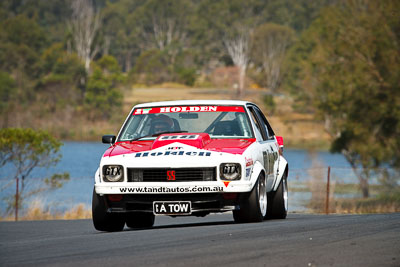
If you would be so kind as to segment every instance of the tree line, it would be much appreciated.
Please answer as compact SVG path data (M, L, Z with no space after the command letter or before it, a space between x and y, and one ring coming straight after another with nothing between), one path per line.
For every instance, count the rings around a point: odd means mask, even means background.
M309 25L321 7L328 5L332 1L324 0L314 5L305 0L268 1L256 0L247 1L177 0L142 0L138 1L120 0L109 1L101 0L56 0L52 1L38 0L3 0L0 7L0 78L2 102L0 109L2 116L0 123L4 126L18 126L28 119L22 116L18 125L15 118L10 123L9 114L20 114L25 105L34 108L41 114L53 114L59 110L69 110L73 114L80 111L92 119L109 119L122 103L124 85L134 83L150 85L166 82L175 82L192 86L197 84L218 66L236 65L240 69L239 93L243 95L245 75L251 75L262 87L269 86L275 89L280 85L279 69L266 62L268 56L278 62L282 60L284 50L296 35ZM264 52L263 46L270 32L274 37ZM267 72L272 77L264 79ZM258 53L265 53L261 58ZM255 54L250 51L260 51Z

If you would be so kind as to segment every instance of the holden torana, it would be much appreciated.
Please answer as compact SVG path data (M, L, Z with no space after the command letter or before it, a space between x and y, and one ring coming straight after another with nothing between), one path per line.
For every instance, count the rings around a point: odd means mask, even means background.
M288 164L283 155L283 138L276 135L260 109L255 104L245 101L205 100L203 101L172 101L141 104L133 107L117 136L107 135L103 136L102 141L110 145L101 159L95 178L92 206L93 222L96 229L102 231L121 231L125 225L131 228L152 227L157 215L182 216L202 216L219 212L233 212L234 222L260 222L267 218L286 218L288 207L288 191L287 186Z

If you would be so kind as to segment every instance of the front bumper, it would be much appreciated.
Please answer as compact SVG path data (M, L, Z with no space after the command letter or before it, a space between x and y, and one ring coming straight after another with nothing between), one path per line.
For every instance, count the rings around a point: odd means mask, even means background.
M107 212L115 213L144 212L153 213L153 201L191 201L192 209L192 216L204 216L210 213L223 212L235 210L239 209L241 199L245 198L249 193L204 193L202 194L130 194L122 195L122 199L118 201L113 201L105 195L104 199L106 202Z
M152 194L156 193L169 194L191 193L195 194L200 193L218 193L227 192L231 193L236 192L236 193L249 192L252 190L253 184L249 181L215 181L211 182L172 182L150 183L129 183L125 182L121 183L95 183L95 190L97 194Z

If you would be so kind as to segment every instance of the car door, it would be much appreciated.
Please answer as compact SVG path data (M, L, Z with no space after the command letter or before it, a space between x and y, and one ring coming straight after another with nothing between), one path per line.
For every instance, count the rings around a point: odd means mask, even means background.
M266 186L268 191L272 190L277 174L279 157L278 150L279 148L276 142L274 133L266 118L257 106L253 105L249 105L249 110L251 114L252 119L257 121L256 125L259 129L261 133L261 137L260 144L262 152L262 156L265 170L266 174L267 182Z

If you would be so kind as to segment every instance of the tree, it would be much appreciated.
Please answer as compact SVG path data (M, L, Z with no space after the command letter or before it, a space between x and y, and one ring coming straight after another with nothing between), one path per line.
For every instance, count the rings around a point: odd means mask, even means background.
M265 86L274 92L275 92L280 85L283 77L281 67L287 48L294 39L294 31L288 27L270 23L263 24L256 28L252 36L252 63L253 61L260 75L264 77L263 81Z
M103 46L102 55L111 55L115 57L122 67L123 71L128 73L134 65L135 58L140 55L140 46L142 43L139 34L140 23L138 23L136 14L138 9L144 4L145 0L137 1L125 0L121 0L116 2L107 2L107 6L102 11L102 23L103 27L100 29L103 39L104 44Z
M209 60L212 62L226 58L230 59L230 63L238 67L239 71L238 82L239 84L237 94L240 96L244 95L246 70L249 62L250 52L250 34L259 20L258 14L260 13L261 2L254 0L247 1L235 0L226 0L218 1L206 0L201 2L197 11L198 19L194 27L195 37L198 44L204 54L204 49L209 55Z
M2 0L0 6L2 5L7 11L6 16L2 16L2 18L13 17L19 15L23 15L35 21L42 28L48 33L48 39L55 41L60 41L64 38L65 32L65 22L70 18L71 14L70 5L69 0L54 0L50 1L44 0L27 0L23 1L7 0Z
M316 1L302 0L270 0L263 3L261 14L262 22L265 23L272 23L280 25L289 27L293 29L298 33L300 33L308 28L311 23L317 18L319 14L321 9L327 6L340 2L340 0L320 0Z
M35 89L36 97L38 102L47 103L42 106L42 110L48 109L48 111L52 114L58 110L62 110L66 117L68 116L66 106L75 107L83 103L85 85L82 81L86 80L86 72L82 62L78 57L76 53L69 53L65 51L63 45L60 43L55 43L44 51L41 57L43 67L42 67L45 74L36 85Z
M157 49L151 49L149 50L143 51L137 60L134 68L133 68L130 77L137 83L143 83L149 85L160 84L164 82L171 81L173 74L172 69L169 64L168 56L165 51L161 51Z
M188 25L190 25L191 17L193 10L191 1L183 0L167 0L163 1L155 0L147 0L129 17L131 25L135 25L135 40L139 45L141 51L140 56L150 50L156 49L160 51L160 55L167 60L164 66L165 71L175 68L177 58L189 48L190 42Z
M109 119L114 112L120 110L122 107L123 96L120 90L119 86L124 82L124 78L121 73L117 60L111 56L104 56L97 61L93 68L93 72L88 81L85 97L85 104L87 112L92 119L99 118Z
M8 127L19 123L20 114L14 112L25 105L31 105L35 100L36 96L34 92L34 85L42 74L40 55L46 47L48 43L46 34L40 26L32 19L30 19L23 15L19 15L14 17L10 17L0 23L0 72L3 72L1 79L2 96L5 97L7 109L3 109L1 113L1 126ZM13 114L13 120L10 120L10 114ZM7 98L4 93L9 96Z
M291 62L292 90L299 90L299 95L305 97L314 109L320 119L324 119L326 131L332 136L331 151L342 153L351 165L359 180L361 190L365 198L369 196L369 179L375 168L385 163L399 168L400 134L400 22L394 16L400 9L400 3L394 0L376 1L363 0L365 1L345 2L337 6L325 9L318 18L303 35L298 45L294 46L292 53L301 54L300 60Z
M44 180L44 186L29 192L25 192L25 188L32 172L36 168L47 168L53 166L59 161L61 156L58 152L62 144L44 131L35 131L31 129L11 128L0 129L0 168L8 164L13 165L14 177L9 177L16 180L17 184L21 183L19 194L16 194L14 199L7 198L8 204L8 212L16 210L16 221L18 217L18 208L22 206L23 200L34 194L47 190L61 187L64 182L68 181L69 177L69 173L60 174L56 174L51 177Z
M248 65L250 56L249 49L249 44L250 36L249 29L244 27L239 29L237 35L231 39L229 38L224 39L224 43L229 55L232 59L233 63L238 67L239 71L239 80L238 78L239 84L237 94L239 97L244 95L246 70Z
M146 42L147 47L163 50L174 42L181 46L185 46L187 41L187 27L191 10L190 1L184 0L167 0L163 1L155 0L148 0L139 8L138 8L134 17L140 28L139 36Z
M48 44L46 34L43 30L34 20L30 19L22 15L21 15L7 19L7 20L0 24L0 69L11 74L16 81L18 87L23 87L25 78L31 80L37 78L40 74L41 69L39 65L40 61L40 54Z
M261 21L259 16L263 5L266 5L262 1L256 0L240 1L242 0L221 0L217 1L211 0L201 0L196 6L195 13L195 17L190 27L192 43L200 51L201 62L205 61L204 65L208 61L212 62L219 61L225 63L224 59L227 55L227 51L223 41L225 39L233 39L242 28L252 29Z
M152 50L143 51L137 60L135 66L130 74L130 79L138 83L143 83L148 85L152 85L167 82L179 82L191 86L194 84L196 77L196 72L195 68L191 67L192 63L191 59L192 55L188 52L182 52L178 54L173 65L170 64L170 58L168 54L168 50L161 51L157 49L150 49Z
M6 125L8 124L9 112L10 109L15 95L16 85L14 79L7 74L8 73L2 72L0 70L0 113L3 119L0 123L1 126Z
M90 64L95 56L99 51L100 47L94 43L96 35L100 26L100 16L98 12L93 8L92 0L75 0L71 2L72 13L72 17L70 22L70 26L73 37L75 48L79 57L83 60L85 67L86 71L89 72Z

